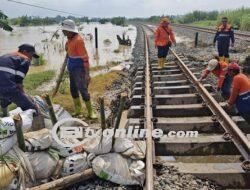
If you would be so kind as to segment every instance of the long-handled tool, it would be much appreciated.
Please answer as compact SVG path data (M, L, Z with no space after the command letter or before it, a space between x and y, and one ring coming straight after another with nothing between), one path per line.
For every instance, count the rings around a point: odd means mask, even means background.
M60 70L60 72L58 76L57 82L54 90L52 96L53 97L56 95L58 91L64 75L65 70L67 63L67 55L64 60L63 64Z

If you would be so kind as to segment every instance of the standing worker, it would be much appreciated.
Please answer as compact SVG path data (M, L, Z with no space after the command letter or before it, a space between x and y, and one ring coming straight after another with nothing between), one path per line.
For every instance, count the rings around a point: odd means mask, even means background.
M90 99L90 95L88 91L88 86L90 81L89 68L89 59L85 46L83 39L78 33L78 30L73 20L68 19L63 21L62 26L62 31L64 35L69 39L66 43L67 59L67 67L69 72L70 84L70 89L71 95L73 98L73 100L75 108L75 115L79 115L81 111L81 105L79 97L79 91L85 103L86 107L88 111L88 116L92 119L96 119L97 117L94 111L93 110L92 105Z
M231 46L234 47L234 43L235 41L234 36L234 32L232 26L228 24L228 20L227 17L223 17L222 19L222 23L219 27L218 30L215 35L214 40L214 47L216 43L217 40L218 53L221 61L225 61L225 62L229 63L229 54L230 38L231 40Z
M230 108L233 104L236 104L236 107L240 115L250 124L250 81L248 77L240 72L240 68L238 64L234 63L233 63L229 65L229 72L227 73L233 77L232 88L231 94L229 99L228 100L228 104Z
M218 57L216 56L215 55L215 59L210 60L207 67L203 72L199 80L201 81L207 77L211 72L218 78L217 87L217 91L221 91L222 92L222 96L226 99L230 96L230 90L232 81L232 77L228 75L228 64L224 61L220 61Z
M176 42L174 34L172 29L169 25L170 23L169 19L165 17L165 18L162 19L159 26L158 27L155 32L155 46L158 50L158 69L162 69L164 66L165 61L168 54L169 48L171 47L172 43L176 44Z
M19 47L17 52L12 53L4 55L0 57L0 92L1 108L4 116L7 116L7 107L12 103L14 103L24 111L29 109L33 109L37 112L37 116L39 112L37 107L30 99L25 93L23 89L23 81L29 69L31 63L32 57L37 58L40 57L36 54L34 46L28 44L24 44Z

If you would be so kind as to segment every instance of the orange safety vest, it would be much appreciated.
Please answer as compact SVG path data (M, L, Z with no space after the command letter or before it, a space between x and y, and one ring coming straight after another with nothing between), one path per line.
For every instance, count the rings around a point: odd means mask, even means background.
M155 45L158 46L165 46L170 42L174 42L176 41L175 38L172 28L169 25L167 28L162 26L161 24L156 30L155 33Z
M216 70L210 71L206 69L204 72L204 74L202 78L206 78L211 71L217 78L218 78L217 83L217 87L220 88L221 88L223 83L225 79L225 77L228 71L228 63L227 63L223 61L219 61L219 65L220 65L219 69Z

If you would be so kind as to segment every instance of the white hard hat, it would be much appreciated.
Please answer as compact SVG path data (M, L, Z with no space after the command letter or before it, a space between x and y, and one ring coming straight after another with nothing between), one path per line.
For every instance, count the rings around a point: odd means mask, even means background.
M70 19L67 19L63 21L62 24L62 25L61 29L67 31L71 32L78 33L78 30L76 25L74 21Z
M207 68L209 71L213 71L216 67L218 65L218 61L219 60L213 59L209 61L208 64Z

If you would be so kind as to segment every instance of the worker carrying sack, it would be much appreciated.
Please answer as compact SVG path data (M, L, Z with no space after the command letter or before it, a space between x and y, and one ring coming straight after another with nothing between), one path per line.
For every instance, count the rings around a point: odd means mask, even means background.
M143 161L126 158L121 155L117 153L111 153L107 154L98 156L93 160L92 165L93 170L97 176L103 179L111 181L111 182L123 185L139 185L143 186L145 178L145 170L144 172L145 165Z

